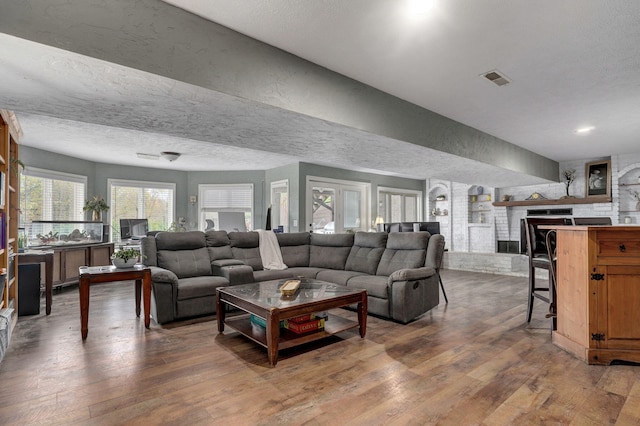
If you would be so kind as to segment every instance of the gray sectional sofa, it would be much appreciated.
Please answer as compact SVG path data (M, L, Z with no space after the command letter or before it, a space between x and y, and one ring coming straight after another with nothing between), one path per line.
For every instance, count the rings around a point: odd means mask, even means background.
M215 300L217 287L270 280L300 277L311 278L368 290L368 313L405 323L411 321L439 304L438 272L444 251L444 237L439 234L431 235L427 232L395 233L373 233L359 232L352 234L282 233L276 235L287 270L264 270L260 254L258 232L190 231L186 232L163 232L143 238L141 243L144 264L151 267L153 280L152 315L159 324L195 316L213 314L216 308Z

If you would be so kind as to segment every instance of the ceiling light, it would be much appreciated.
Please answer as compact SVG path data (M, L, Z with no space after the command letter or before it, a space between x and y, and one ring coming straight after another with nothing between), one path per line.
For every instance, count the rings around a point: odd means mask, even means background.
M136 153L137 157L142 159L153 160L158 160L159 158L159 156L155 154L140 153Z
M407 10L410 15L423 15L429 12L434 5L435 0L407 0Z
M172 162L178 159L181 155L180 153L174 152L162 152L161 155L163 158L171 162Z
M588 126L590 127L585 127L574 130L576 131L574 132L580 134L584 133L588 133L595 129L595 127L593 126Z

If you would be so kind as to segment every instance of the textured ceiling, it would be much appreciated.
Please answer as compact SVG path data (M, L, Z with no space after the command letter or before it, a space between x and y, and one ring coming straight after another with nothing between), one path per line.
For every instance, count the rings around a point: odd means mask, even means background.
M172 4L401 98L557 161L592 158L638 151L640 136L640 2L613 0L517 1L505 0L365 0L304 2L289 0L167 0ZM510 85L498 87L478 76L497 68L513 81ZM576 134L574 129L595 125L595 131L588 135ZM427 12L415 13L416 5L432 3Z
M640 119L640 2L584 1L537 2L436 0L429 14L408 16L404 12L407 1L366 0L307 2L275 0L261 1L176 0L167 2L406 100L558 161L637 152ZM111 163L188 170L232 170L265 169L302 161L364 171L420 178L433 177L492 186L540 183L538 179L376 135L99 60L0 34L0 57L11 59L0 61L0 105L16 110L25 132L23 144L61 153ZM500 89L479 77L481 73L498 68L514 82ZM156 153L175 150L184 154L177 162L137 159L135 152ZM589 135L576 135L573 129L591 124L597 129ZM393 155L383 155L393 143Z

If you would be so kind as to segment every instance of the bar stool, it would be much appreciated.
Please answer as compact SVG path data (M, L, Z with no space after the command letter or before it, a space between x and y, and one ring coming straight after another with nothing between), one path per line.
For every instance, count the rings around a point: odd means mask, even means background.
M552 280L549 254L546 243L546 235L547 231L537 229L541 225L565 225L565 219L561 218L535 218L525 217L523 221L527 243L527 252L529 260L529 282L528 297L527 322L531 322L534 302L536 298L550 304L552 299ZM548 271L550 285L546 286L540 286L536 284L536 279L535 275L536 269L544 269Z
M556 268L557 264L556 241L556 237L557 233L556 230L549 230L546 235L545 240L549 258L550 286L549 296L550 300L549 313L545 316L548 318L552 318L552 330L557 329L556 325L557 309L557 279Z

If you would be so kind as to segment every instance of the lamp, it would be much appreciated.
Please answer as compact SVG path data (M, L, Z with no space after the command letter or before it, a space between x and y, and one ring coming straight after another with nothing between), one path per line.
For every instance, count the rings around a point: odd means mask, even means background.
M383 223L384 225L384 220L382 216L378 216L375 218L374 225L379 233L384 231Z
M174 152L170 152L166 151L168 152L161 152L161 156L165 159L171 162L172 162L178 159L181 155L180 153Z

